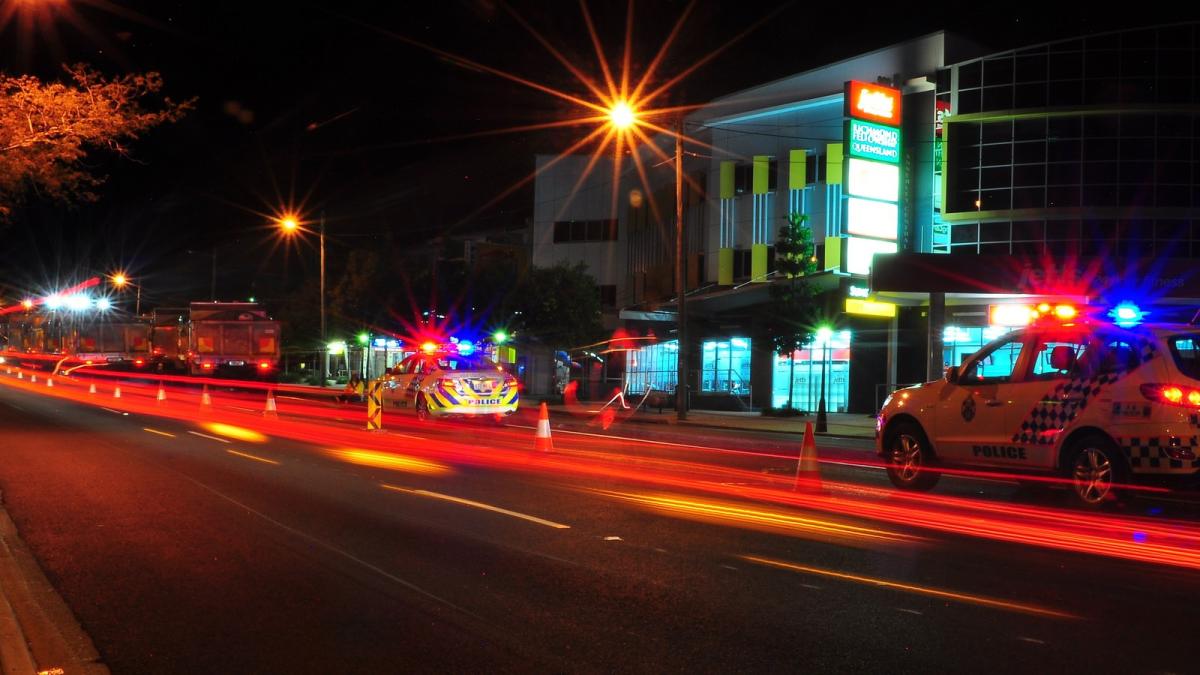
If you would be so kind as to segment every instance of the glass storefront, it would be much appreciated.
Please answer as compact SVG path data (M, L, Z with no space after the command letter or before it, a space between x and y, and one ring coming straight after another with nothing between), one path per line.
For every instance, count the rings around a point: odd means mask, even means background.
M702 344L702 354L700 380L701 391L706 393L725 392L735 395L748 395L750 391L751 339L742 337L732 337L727 340L705 340Z
M649 387L659 391L674 392L677 380L678 341L669 341L648 346L629 352L626 365L626 386L630 393L644 393Z
M817 412L821 392L822 371L824 367L826 410L832 412L844 412L847 408L849 392L850 331L833 332L828 340L815 339L806 347L793 353L794 369L787 355L775 355L774 362L772 397L772 406L776 408L787 408L789 385L789 373L793 376L792 393L792 408L809 412Z

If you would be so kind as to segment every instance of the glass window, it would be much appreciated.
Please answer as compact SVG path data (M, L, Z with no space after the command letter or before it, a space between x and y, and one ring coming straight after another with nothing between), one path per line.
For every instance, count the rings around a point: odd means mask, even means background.
M1049 339L1043 338L1038 341L1032 366L1032 379L1053 379L1067 377L1075 368L1076 361L1083 352L1085 341L1084 336L1059 336ZM1056 351L1059 355L1055 357Z
M793 409L811 412L818 410L823 378L827 410L844 413L848 405L849 383L849 347L852 334L848 331L833 332L827 344L815 339L803 348L793 353L790 360L786 354L774 356L772 388L772 405L777 408L787 408L789 393L791 394ZM792 380L789 390L789 376Z
M1179 335L1170 338L1169 343L1172 355L1176 366L1183 375L1192 379L1200 380L1200 335Z
M959 381L963 383L998 383L1010 381L1023 345L1023 338L1018 335L1002 341L987 349L969 362L960 376Z
M437 366L443 370L462 371L495 370L496 365L489 360L480 356L467 356L452 354L440 355L437 359Z
M737 395L743 395L749 393L751 354L749 338L732 337L728 340L707 340L702 343L701 392L727 392Z
M625 378L627 390L631 393L643 393L652 388L657 391L674 392L677 380L678 341L673 340L640 348L628 353Z

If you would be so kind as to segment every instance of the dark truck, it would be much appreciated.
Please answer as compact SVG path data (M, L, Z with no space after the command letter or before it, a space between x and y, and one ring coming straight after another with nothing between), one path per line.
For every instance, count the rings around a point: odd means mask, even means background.
M145 370L151 362L150 324L143 321L114 322L98 319L76 325L70 333L70 350L74 360L93 365L107 364L109 368L123 370Z
M181 343L186 343L187 368L190 375L222 375L245 378L270 379L277 377L280 353L280 324L269 317L265 310L255 303L229 302L196 302L190 304L187 321L182 325Z

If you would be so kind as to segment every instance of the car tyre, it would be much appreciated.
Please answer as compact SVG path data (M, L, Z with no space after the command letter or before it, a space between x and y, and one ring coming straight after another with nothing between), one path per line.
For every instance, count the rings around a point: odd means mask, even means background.
M1123 496L1118 486L1127 484L1129 479L1128 467L1118 448L1112 440L1102 434L1089 434L1072 443L1065 456L1064 467L1071 485L1071 490L1077 502L1086 508L1097 509L1119 504Z
M918 491L929 491L940 481L940 473L930 468L933 461L932 447L920 426L910 422L901 422L888 432L885 456L886 471L889 479L895 487L905 490Z

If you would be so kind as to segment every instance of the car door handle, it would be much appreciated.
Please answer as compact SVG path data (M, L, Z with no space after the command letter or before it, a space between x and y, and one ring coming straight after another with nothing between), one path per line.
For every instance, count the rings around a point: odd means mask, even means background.
M986 406L991 407L996 407L1004 405L1004 401L998 400L992 399L994 400L987 400L985 403Z

